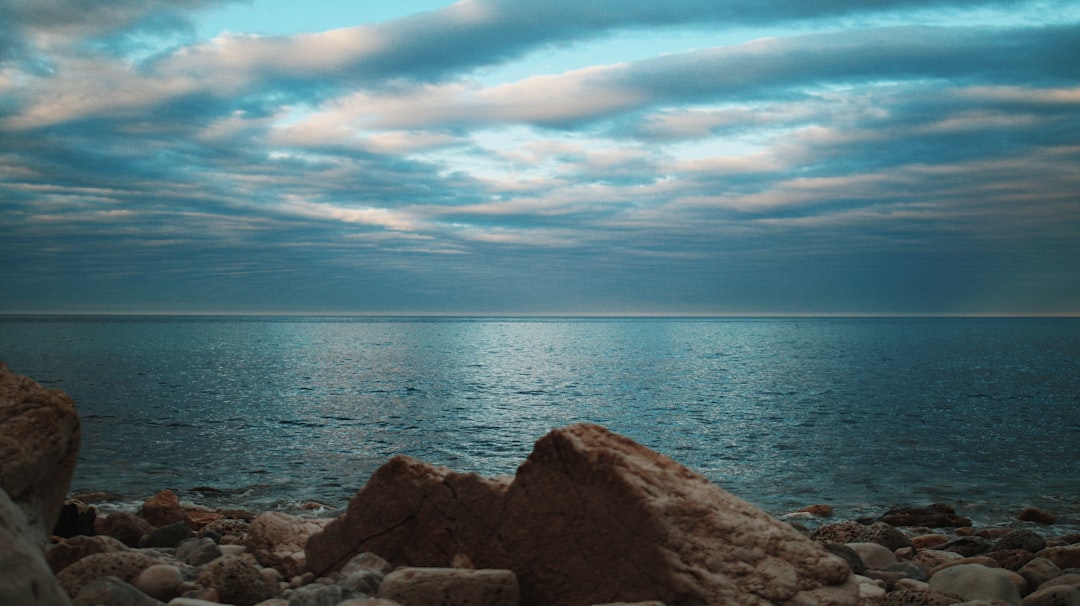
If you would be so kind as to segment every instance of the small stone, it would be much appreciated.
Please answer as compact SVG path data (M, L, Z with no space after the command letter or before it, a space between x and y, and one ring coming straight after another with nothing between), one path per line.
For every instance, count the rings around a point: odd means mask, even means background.
M341 580L338 584L349 589L369 595L375 595L384 577L383 575L376 571L364 569L360 569L353 572Z
M337 606L341 601L362 597L362 594L338 585L326 585L314 583L293 590L289 597L289 606Z
M185 521L184 510L180 504L178 496L171 490L166 489L149 498L143 503L140 513L141 517L156 528Z
M937 533L932 533L913 537L911 540L912 545L918 549L930 549L948 542L950 541L945 535Z
M816 517L824 518L833 516L834 512L833 508L829 505L825 504L814 504L798 509L795 513L806 513Z
M990 527L986 528L982 528L976 531L975 535L992 541L997 540L1013 532L1013 530L1008 528L994 527Z
M955 509L949 505L941 504L934 504L927 507L915 508L907 507L890 510L876 520L894 526L923 526L933 528L971 527L970 519L956 515Z
M918 552L911 560L929 570L933 570L949 562L953 562L963 559L962 555L951 552L928 549Z
M203 527L199 532L199 536L206 536L212 533L217 535L221 538L217 542L221 544L241 544L250 526L250 522L242 519L232 518L223 518L210 523Z
M927 581L921 581L911 578L904 578L897 581L894 586L894 590L898 591L901 590L909 590L929 591L929 586Z
M1017 516L1017 520L1035 522L1040 524L1049 525L1054 524L1057 520L1057 516L1051 512L1035 507L1025 507Z
M904 577L921 581L929 581L929 574L924 568L910 561L902 561L889 566L886 570L887 572L898 573Z
M930 570L931 577L938 572L947 568L962 565L977 564L989 568L1000 568L1000 565L994 560L990 558L982 556L975 556L971 557L963 558L948 562Z
M1013 606L1020 606L1021 600L1019 592L1004 570L989 568L976 564L965 564L944 569L934 574L929 583L931 590L959 595L968 600L1000 601Z
M813 532L812 531L810 538L816 541L828 543L840 543L844 544L858 541L857 539L866 527L862 524L852 521L846 521L822 525Z
M976 536L969 536L967 537L961 537L944 544L935 547L936 550L954 552L966 557L976 556L987 553L992 550L993 544L989 540Z
M1018 570L1036 557L1032 552L1022 549L1005 549L992 551L986 554L986 556L996 561L1003 568L1014 571Z
M847 546L857 554L867 569L885 570L897 561L892 551L886 547L876 543L863 542L859 543L848 543Z
M183 576L179 569L175 566L165 564L151 565L144 570L135 578L133 585L142 592L158 600L167 601L180 595L180 587L184 580Z
M886 523L878 522L865 528L858 536L854 542L863 543L876 543L885 547L891 552L904 547L911 546L911 539L901 531Z
M201 566L207 564L222 555L221 548L210 538L204 537L182 541L177 547L175 555L176 559L189 565L194 566Z
M516 577L511 570L483 569L475 570L444 568L414 568L404 567L396 570L386 576L380 587L378 597L391 599L404 604L420 604L431 605L451 603L468 604L475 606L518 606L519 589Z
M377 572L384 576L393 570L393 566L383 558L375 554L368 552L363 552L354 556L342 567L341 572L343 575L347 575L358 570L369 570Z

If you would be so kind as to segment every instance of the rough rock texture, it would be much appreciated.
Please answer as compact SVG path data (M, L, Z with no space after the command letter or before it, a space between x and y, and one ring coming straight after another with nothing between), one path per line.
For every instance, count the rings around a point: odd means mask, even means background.
M379 589L378 597L393 600L407 605L420 604L432 606L517 606L519 599L519 588L514 572L507 570L475 570L444 568L416 568L404 567L394 571L384 579Z
M844 544L848 543L857 542L859 536L866 530L866 526L854 521L844 521L840 522L822 525L811 534L812 540L828 543L840 543Z
M140 514L151 526L158 528L185 521L185 513L177 495L173 491L166 489L147 499L141 507Z
M99 535L97 536L80 536L72 537L54 545L46 553L46 559L53 572L57 573L78 560L93 554L119 551L124 551L129 548L118 540L109 536Z
M143 593L134 586L115 577L103 577L93 581L85 586L73 600L73 606L162 606L163 603Z
M138 547L141 537L153 531L153 527L145 520L129 512L118 511L96 519L95 528L98 534L113 537L130 547Z
M26 522L35 542L42 545L57 522L74 472L81 436L80 421L72 399L62 391L44 388L30 378L14 373L0 361L0 486L25 514Z
M37 542L37 534L29 528L23 510L8 497L4 490L0 489L0 602L5 606L66 606L70 603L67 596L53 575Z
M766 604L778 603L856 604L859 590L845 562L795 530L664 456L594 424L578 424L554 431L539 440L511 483L504 479L489 480L398 457L382 467L350 502L347 512L307 542L307 566L317 574L339 566L359 551L374 551L396 565L446 567L458 553L466 556L479 568L513 569L520 584L522 606L554 604L573 606L609 602L659 600L670 606L697 604Z
M1054 562L1058 567L1063 569L1070 568L1080 568L1080 544L1074 544L1065 546L1049 547L1038 552L1036 556L1046 558Z
M1060 586L1054 586L1037 591L1026 597L1022 602L1022 606L1080 606L1080 587Z
M1009 578L1004 570L991 568L976 564L965 564L948 568L934 574L929 583L931 590L959 595L968 600L1000 601L1012 605L1019 606L1021 602L1019 591Z
M130 583L145 569L162 562L146 554L138 551L119 551L90 555L70 565L55 576L69 596L77 596L84 586L101 577L111 576Z
M260 564L276 568L286 577L296 576L306 571L304 548L309 537L324 528L329 520L301 518L277 512L267 512L259 515L251 522L246 535L245 544Z
M233 604L237 606L249 606L273 597L277 594L277 587L261 574L258 568L243 557L235 556L223 556L204 567L199 573L198 581L205 586L216 589L223 603Z

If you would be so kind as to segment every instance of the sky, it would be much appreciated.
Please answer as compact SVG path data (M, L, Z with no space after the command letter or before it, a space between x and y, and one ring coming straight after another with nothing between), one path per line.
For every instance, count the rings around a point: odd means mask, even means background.
M0 313L747 314L1080 314L1080 3L1070 0L1019 2L976 0L647 0L487 0L387 2L252 0L0 0Z

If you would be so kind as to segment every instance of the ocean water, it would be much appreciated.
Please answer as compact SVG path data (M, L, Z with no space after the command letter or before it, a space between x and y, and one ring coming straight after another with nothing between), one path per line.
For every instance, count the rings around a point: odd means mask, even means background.
M397 453L484 475L512 474L538 438L553 428L579 421L596 422L673 458L743 498L778 516L811 503L831 503L840 517L875 515L892 506L947 502L982 523L1004 523L1023 506L1036 505L1057 512L1066 526L1080 525L1080 319L826 318L740 319L616 318L45 317L0 316L0 361L50 387L64 389L75 398L83 424L83 439L73 491L108 490L135 501L168 487L195 503L287 509L310 500L341 508L381 463Z

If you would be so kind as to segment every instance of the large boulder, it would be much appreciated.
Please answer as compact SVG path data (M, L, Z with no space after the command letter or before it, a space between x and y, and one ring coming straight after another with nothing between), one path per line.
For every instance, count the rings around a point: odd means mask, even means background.
M324 528L329 520L302 518L278 512L265 512L256 517L251 523L245 539L246 546L261 565L276 568L287 578L303 574L306 570L304 548L309 537Z
M43 544L56 523L64 503L75 468L81 437L79 417L72 399L62 391L44 388L30 378L14 373L0 361L0 486L23 511L35 542Z
M539 440L511 483L462 474L399 457L384 466L350 502L347 512L308 541L307 566L318 574L341 565L353 555L365 551L378 553L397 566L446 567L460 553L479 567L512 569L519 580L522 606L560 604L568 606L658 600L670 606L706 604L856 604L859 591L846 562L792 528L668 458L594 424L578 424L553 431Z
M6 606L70 606L70 601L59 583L53 575L37 542L37 533L30 530L23 510L10 499L4 490L0 489L0 602Z

